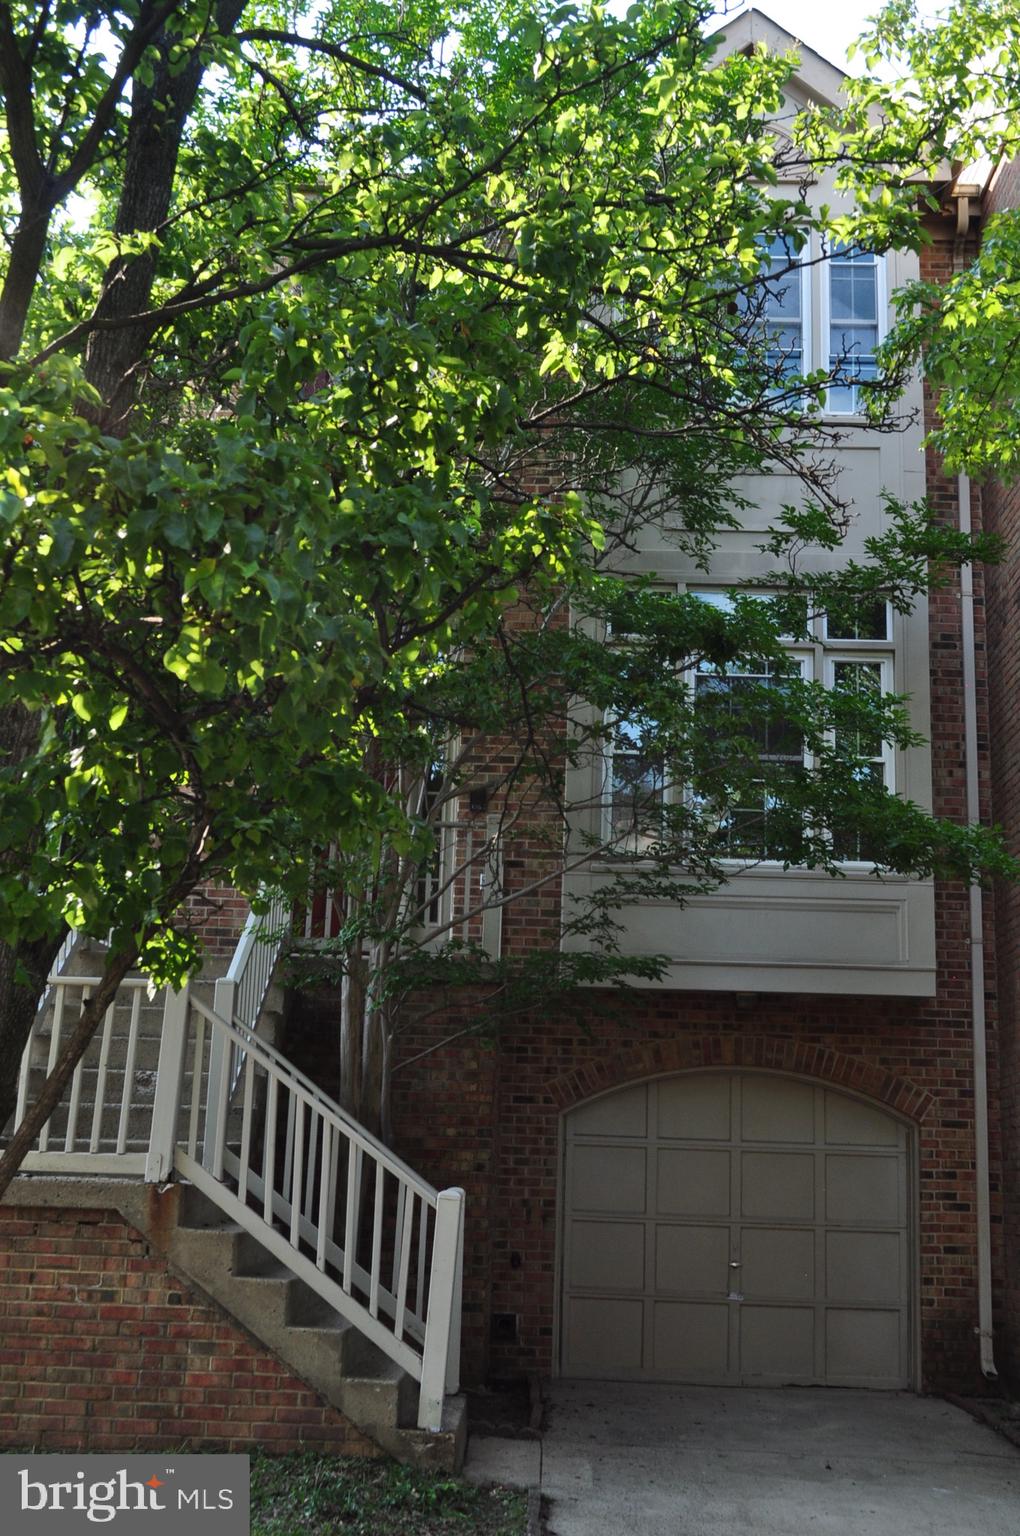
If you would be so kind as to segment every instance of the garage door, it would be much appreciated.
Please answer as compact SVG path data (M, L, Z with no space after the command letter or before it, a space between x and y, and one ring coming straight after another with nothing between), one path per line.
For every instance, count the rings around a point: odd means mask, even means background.
M765 1074L715 1073L672 1077L626 1088L579 1107L567 1116L561 1316L561 1371L569 1376L733 1384L818 1384L896 1388L910 1386L910 1267L907 1130L879 1108L813 1084Z

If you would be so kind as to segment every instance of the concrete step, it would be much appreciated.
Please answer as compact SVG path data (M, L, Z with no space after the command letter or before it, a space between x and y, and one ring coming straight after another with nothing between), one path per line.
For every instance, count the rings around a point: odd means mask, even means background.
M171 1237L169 1256L175 1268L192 1280L299 1375L387 1451L405 1461L451 1468L460 1466L467 1438L462 1401L452 1403L443 1430L436 1436L415 1429L419 1388L413 1377L387 1357L308 1284L293 1274L260 1243L257 1236L226 1217L191 1185L180 1186L177 1226Z

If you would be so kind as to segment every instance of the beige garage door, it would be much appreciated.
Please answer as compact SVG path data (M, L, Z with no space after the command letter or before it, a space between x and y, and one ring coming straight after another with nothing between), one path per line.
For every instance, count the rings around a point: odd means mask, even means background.
M820 1384L893 1388L910 1386L910 1266L907 1129L876 1107L818 1086L772 1075L736 1072L684 1075L629 1087L579 1107L567 1116L560 1369L569 1376L734 1384Z

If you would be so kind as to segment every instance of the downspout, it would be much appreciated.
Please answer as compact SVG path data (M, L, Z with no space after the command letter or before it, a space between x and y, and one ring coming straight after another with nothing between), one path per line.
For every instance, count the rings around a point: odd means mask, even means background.
M981 1371L986 1378L997 1378L993 1349L988 1101L985 996L985 950L983 934L983 900L980 882L972 881L969 890L970 967L971 993L977 1242L978 1319L977 1330ZM969 562L961 567L961 620L966 798L967 821L973 825L980 820L978 757L973 567ZM961 533L970 534L972 527L970 478L962 473L958 478L959 525Z

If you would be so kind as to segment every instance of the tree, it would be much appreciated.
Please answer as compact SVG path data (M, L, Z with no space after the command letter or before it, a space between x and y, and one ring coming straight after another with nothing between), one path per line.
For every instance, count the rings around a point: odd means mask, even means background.
M797 542L838 540L840 497L824 467L823 374L796 377L768 345L767 300L783 270L763 271L763 248L780 234L791 271L811 229L873 249L919 240L914 175L944 140L956 99L908 145L905 113L883 140L862 116L807 114L789 140L768 131L791 64L762 54L714 61L699 0L643 4L620 21L600 9L498 0L464 11L438 0L407 13L367 0L281 5L241 0L129 0L113 5L0 3L0 77L6 140L0 194L9 240L0 299L3 474L0 507L10 536L1 579L0 1122L6 1118L35 1000L64 920L112 941L103 980L0 1172L0 1187L60 1093L123 974L138 962L159 980L179 981L197 961L179 905L204 880L305 891L319 849L334 841L353 901L345 974L365 1003L347 1014L347 1100L377 1116L391 1034L379 985L407 991L412 888L430 851L436 807L468 782L496 728L526 721L525 748L505 782L508 815L524 782L562 816L562 787L549 745L563 729L565 688L594 708L570 751L605 738L611 719L655 721L646 749L668 755L698 792L656 822L653 878L678 892L717 876L719 818L759 767L746 748L754 720L789 711L830 771L776 778L783 857L832 862L827 827L849 815L863 838L881 830L890 868L1002 867L1002 856L982 833L938 825L861 783L850 728L905 739L896 701L818 695L784 674L778 632L833 596L831 583L786 570L784 605L740 602L731 618L619 590L614 559L666 502L683 512L678 538L696 556L741 513L733 476L771 462L799 475L811 500L772 540L777 561ZM840 602L881 591L906 604L925 585L929 557L943 570L984 550L936 527L923 509L894 508L889 538L840 578ZM661 660L771 657L783 687L760 690L729 751ZM811 210L803 192L813 163L839 164L867 190L883 163L883 196L840 218ZM638 638L610 650L564 619L569 604ZM876 425L894 428L895 371L870 386ZM607 906L584 917L604 934L601 975L619 974ZM363 975L361 935L399 937ZM448 949L441 963L463 975L468 953Z

